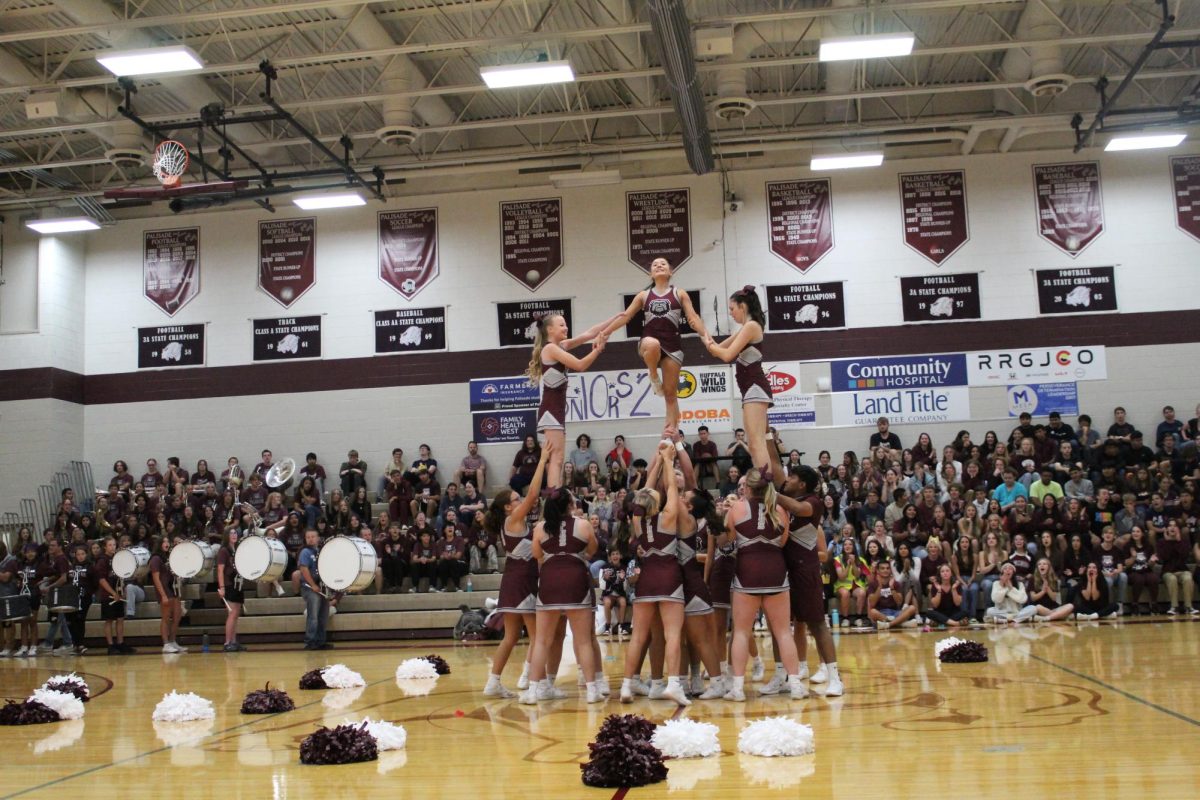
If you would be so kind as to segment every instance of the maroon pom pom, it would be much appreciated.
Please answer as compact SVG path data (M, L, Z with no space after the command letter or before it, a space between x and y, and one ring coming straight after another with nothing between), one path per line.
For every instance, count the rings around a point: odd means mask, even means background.
M294 710L295 706L293 701L285 691L276 689L270 689L269 682L264 689L252 691L244 698L241 710L241 714L265 714L280 713Z
M450 668L447 662L442 657L435 654L432 654L421 657L430 663L435 669L438 675L445 675L450 673Z
M581 766L584 783L589 786L610 788L642 786L665 780L668 771L661 752L649 742L656 726L647 719L634 715L612 715L605 720L594 742L588 745L592 758Z
M323 668L309 671L300 678L299 687L302 690L306 690L323 689L328 688L324 680L322 673Z
M30 699L23 702L9 701L0 711L0 725L19 725L40 724L60 721L61 719L57 712L39 702Z
M48 690L74 695L78 699L83 702L89 702L90 697L88 688L85 683L79 680L58 678L47 681L44 688Z
M330 729L323 726L303 740L300 746L300 759L302 764L342 764L378 760L378 750L376 740L367 731L364 723L360 725L343 725Z
M986 646L979 642L970 639L943 649L939 655L941 662L946 663L979 663L988 661L988 651Z

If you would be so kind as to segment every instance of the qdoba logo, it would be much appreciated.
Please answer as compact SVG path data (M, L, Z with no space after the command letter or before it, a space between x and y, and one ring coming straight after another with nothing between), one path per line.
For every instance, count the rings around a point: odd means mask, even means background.
M795 387L798 382L796 377L788 373L772 370L767 376L771 389L773 394L779 394L787 391Z
M723 408L705 408L703 409L686 409L681 411L681 419L684 421L709 421L726 420L730 419L730 414L728 410Z

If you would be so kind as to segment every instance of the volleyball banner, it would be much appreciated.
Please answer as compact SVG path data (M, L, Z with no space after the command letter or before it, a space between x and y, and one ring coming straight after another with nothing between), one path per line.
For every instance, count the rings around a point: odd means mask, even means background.
M904 226L904 241L906 245L934 264L939 266L969 240L969 233L966 197L965 172L961 170L950 171L900 174L899 180Z
M197 296L200 290L200 235L198 227L148 231L144 232L143 287L145 297L169 316L173 316Z
M535 291L563 265L562 218L561 198L546 198L534 200L500 203L501 239L501 264L504 271L531 291Z
M259 221L259 258L258 287L286 308L309 290L315 282L315 218Z
M1047 165L1034 165L1033 169L1039 236L1073 258L1083 251L1105 229L1099 165L1096 161Z
M645 272L649 273L652 261L660 257L665 258L676 270L691 258L690 191L685 188L660 191L626 192L628 259Z
M378 212L378 273L381 280L408 300L412 299L439 275L438 208L425 208Z
M828 178L801 181L767 182L766 187L766 199L769 218L769 246L772 253L803 273L812 267L834 247L831 183Z

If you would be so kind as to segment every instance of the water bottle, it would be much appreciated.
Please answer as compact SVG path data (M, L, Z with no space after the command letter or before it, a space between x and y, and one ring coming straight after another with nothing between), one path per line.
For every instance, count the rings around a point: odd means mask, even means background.
M831 617L831 628L838 628L840 623L840 616L838 608L834 608L831 612L830 619Z
M205 632L202 636L202 645L201 649L204 654L210 652L210 640L209 633Z
M468 574L466 582L466 592L473 592L473 582L472 575Z

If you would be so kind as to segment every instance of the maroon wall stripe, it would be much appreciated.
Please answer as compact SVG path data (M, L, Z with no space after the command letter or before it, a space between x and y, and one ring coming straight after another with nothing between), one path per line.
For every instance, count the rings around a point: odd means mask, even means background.
M101 404L458 383L474 378L520 374L526 366L530 352L522 347L399 356L355 358L107 374L84 376L53 368L0 371L0 400L53 398L86 404ZM1113 347L1177 344L1200 341L1200 320L1194 311L1096 315L862 328L843 330L768 334L764 349L770 360L811 360L863 356L965 351L1063 345L1102 345ZM602 369L631 368L639 365L634 342L613 342L602 359ZM713 363L698 340L685 339L686 364Z

